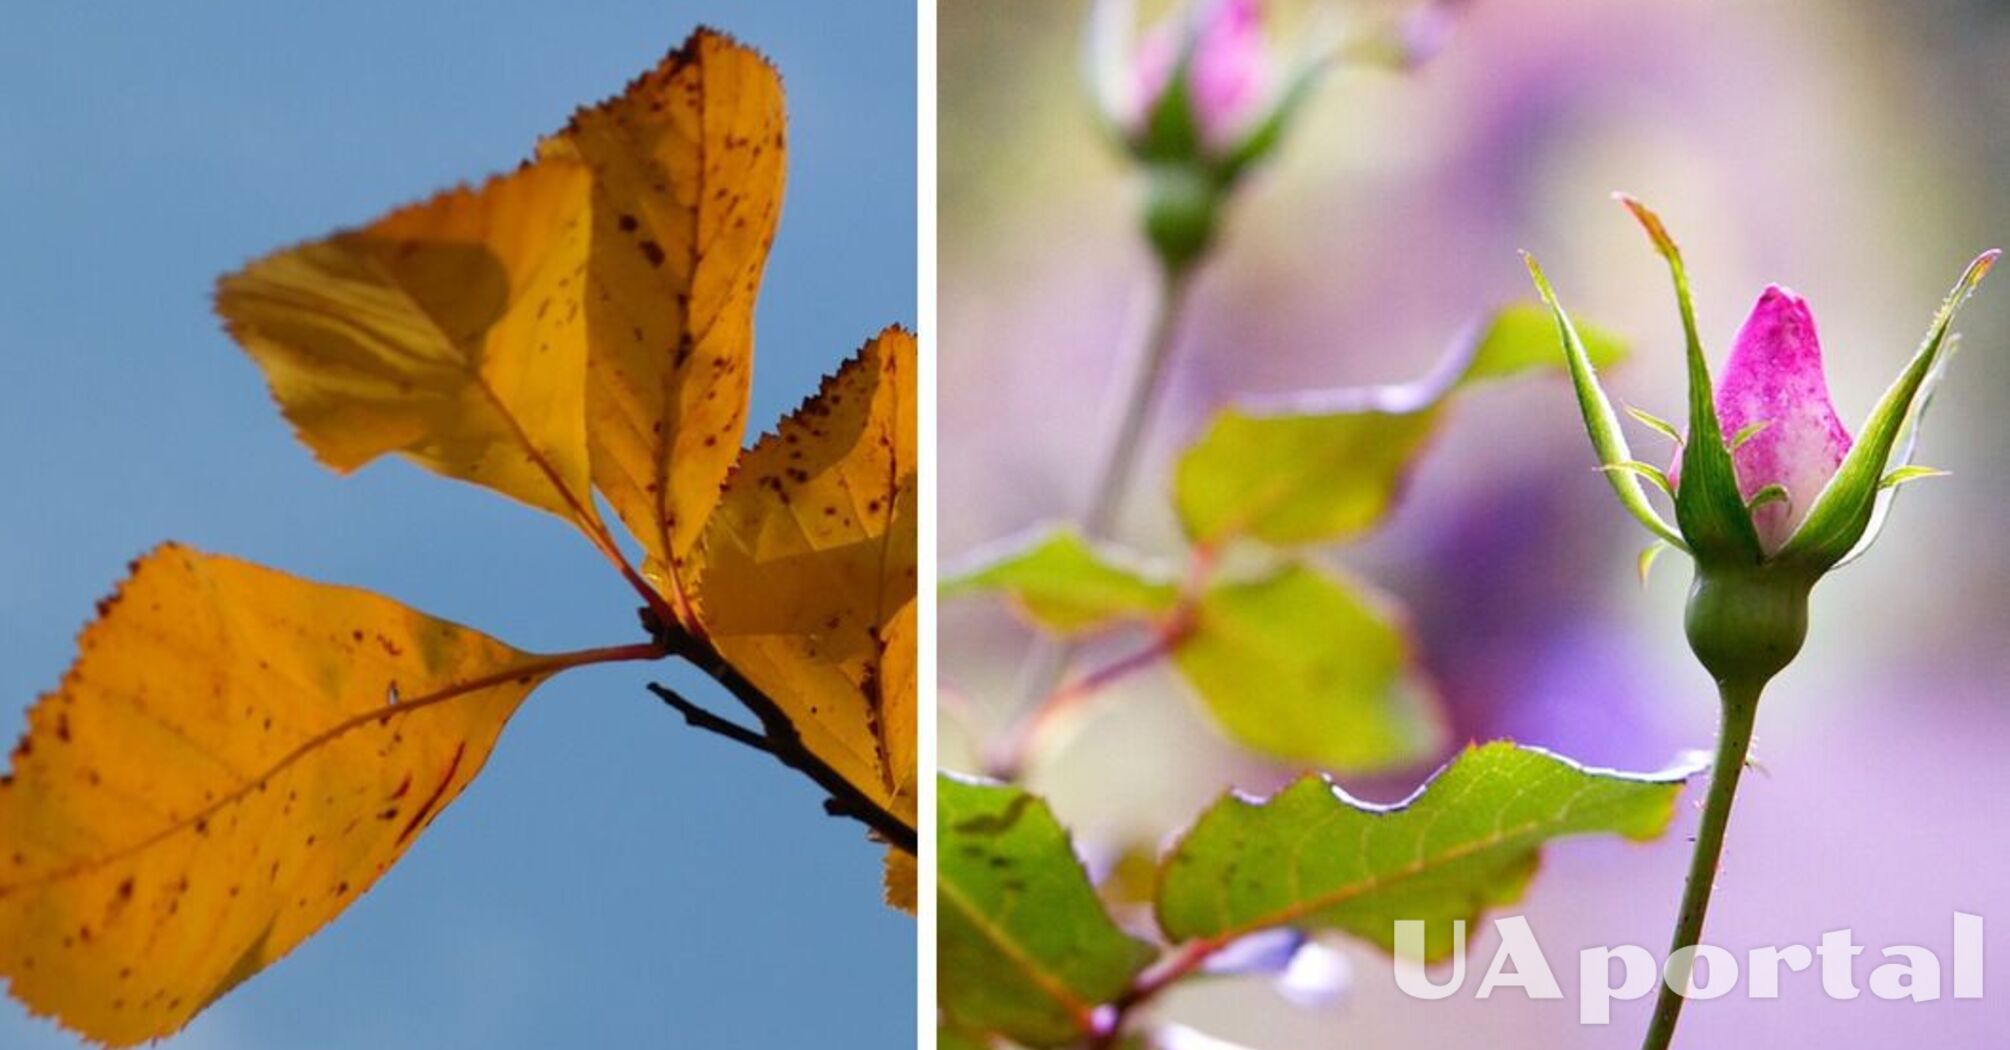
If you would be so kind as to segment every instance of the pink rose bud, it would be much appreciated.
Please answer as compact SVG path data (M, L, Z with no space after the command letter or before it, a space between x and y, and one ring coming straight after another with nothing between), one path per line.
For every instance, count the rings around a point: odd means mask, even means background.
M1193 50L1188 76L1193 109L1203 143L1211 150L1229 149L1267 105L1275 68L1262 31L1260 0L1198 0L1200 7L1172 15L1153 28L1140 43L1133 64L1128 123L1141 129L1156 109L1173 76L1188 34L1187 20L1192 18Z
M1767 287L1739 332L1714 397L1722 432L1729 441L1757 426L1733 451L1733 465L1741 493L1748 501L1775 484L1785 491L1786 499L1770 499L1753 509L1752 519L1765 553L1776 553L1793 533L1835 473L1852 446L1851 435L1836 415L1828 390L1815 322L1804 299L1776 285Z

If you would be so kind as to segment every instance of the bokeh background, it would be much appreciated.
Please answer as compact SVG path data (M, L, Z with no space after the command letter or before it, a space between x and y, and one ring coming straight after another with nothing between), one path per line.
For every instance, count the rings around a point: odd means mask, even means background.
M613 94L704 21L762 48L784 72L791 116L789 191L759 310L753 420L772 420L814 390L818 377L885 324L915 320L914 6L897 0L837 6L745 0L450 4L365 2L330 5L9 5L0 39L0 567L0 721L10 742L31 699L58 682L77 630L133 557L168 536L325 580L367 586L526 646L550 651L633 639L634 598L568 525L485 492L389 462L342 480L316 466L273 409L254 366L223 337L207 306L211 280L254 256L514 164L578 105ZM367 897L296 953L217 1004L169 1046L193 1048L788 1046L872 1048L912 1045L915 923L880 905L881 853L851 824L824 817L812 785L759 756L691 730L641 688L657 668L631 665L566 674L526 703L478 782ZM9 1000L0 1006L0 1047L23 1050L77 1045ZM724 699L706 683L669 674L695 695Z
M1924 4L1610 0L1477 0L1440 58L1407 77L1356 70L1329 79L1276 162L1249 188L1199 289L1121 538L1152 551L1178 550L1164 484L1170 456L1231 395L1418 376L1464 322L1530 291L1516 249L1535 251L1575 312L1634 339L1635 360L1608 375L1616 396L1669 417L1681 416L1680 331L1663 265L1608 193L1627 189L1659 208L1683 243L1716 360L1766 281L1794 286L1816 311L1838 406L1854 428L1914 346L1944 291L1977 252L2010 239L2010 5L1984 0ZM2010 1019L1999 970L2010 952L2010 838L1996 801L2010 791L2008 548L1994 535L2009 504L2010 287L1997 280L1964 313L1965 346L1930 418L1921 459L1956 476L1911 488L1874 555L1823 583L1805 656L1770 689L1759 723L1757 776L1742 793L1707 939L1731 949L1802 943L1847 926L1871 949L1857 971L1861 985L1886 944L1925 944L1950 961L1953 911L1984 914L1993 967L1984 1001L1830 1002L1812 973L1788 976L1782 1000L1692 1003L1684 1018L1685 1046L1995 1046ZM947 4L941 39L941 533L945 557L1080 507L1150 278L1132 227L1137 186L1091 124L1078 70L1083 3ZM1714 695L1680 637L1687 566L1670 557L1643 593L1632 568L1643 538L1598 476L1567 384L1553 378L1488 389L1464 401L1387 528L1332 558L1406 601L1461 738L1513 737L1599 764L1651 769L1714 739ZM1634 1046L1649 1004L1618 1004L1610 1030L1577 1026L1576 951L1597 944L1666 945L1696 814L1687 803L1674 830L1646 847L1584 840L1555 846L1520 913L1527 915L1571 997L1560 1003L1471 998L1497 939L1479 935L1465 993L1438 1004L1403 999L1382 956L1341 943L1354 976L1340 996L1316 1009L1286 1004L1263 979L1232 978L1168 998L1159 1014L1253 1048ZM1162 838L1227 785L1264 790L1289 772L1251 761L1215 736L1170 676L1110 693L1074 739L1033 773L1091 857ZM1003 712L1026 634L997 608L959 601L943 609L944 764L965 770ZM1324 0L1284 4L1286 21L1315 10L1364 24L1399 8ZM1351 786L1382 800L1406 794L1417 775Z

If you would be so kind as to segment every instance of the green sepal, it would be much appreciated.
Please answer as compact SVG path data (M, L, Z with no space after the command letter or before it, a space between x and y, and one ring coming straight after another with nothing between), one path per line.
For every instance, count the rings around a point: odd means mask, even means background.
M1842 464L1810 509L1805 519L1779 552L1776 559L1820 571L1833 567L1854 551L1870 527L1890 456L1909 415L1949 347L1948 331L1959 310L2001 254L1993 250L1978 257L1969 265L1937 311L1923 342L1900 375L1880 399Z
M1748 512L1755 511L1761 507L1771 503L1791 503L1790 495L1784 486L1776 483L1765 486L1748 499L1745 504Z
M1947 348L1942 354L1940 363L1929 373L1915 399L1915 408L1909 415L1897 443L1897 450L1892 458L1893 470L1911 465L1915 456L1922 424L1932 405L1935 394L1951 363L1952 356L1959 348L1959 333L1951 333L1947 338ZM1888 522L1898 496L1899 486L1881 489L1873 504L1869 523L1856 544L1831 570L1843 567L1863 556L1875 542Z
M1649 581L1652 568L1662 553L1670 549L1667 543L1658 540L1641 551L1636 560L1636 570L1641 584L1644 588Z
M1652 484L1659 490L1672 498L1674 494L1674 487L1665 473L1658 467L1636 460L1602 465L1598 468L1602 471L1623 471L1637 475Z
M1622 463L1635 462L1612 403L1598 383L1595 368L1579 334L1533 255L1522 255L1538 291L1557 324L1579 406L1592 443L1602 465L1610 468ZM1661 517L1648 501L1636 475L1624 469L1603 471L1625 509L1662 541L1679 550L1688 551L1689 547L1679 532Z
M1327 64L1323 56L1307 55L1298 61L1269 110L1243 136L1221 161L1218 169L1221 182L1225 185L1234 183L1252 166L1270 154L1280 143L1287 128L1311 97Z
M1949 472L1935 468L1919 465L1906 465L1887 472L1879 483L1879 489L1891 489L1913 481L1928 478L1949 476Z
M1130 144L1133 155L1150 164L1188 164L1199 158L1203 147L1198 116L1193 104L1191 85L1193 61L1198 41L1198 28L1193 17L1187 17L1182 27L1179 53L1165 85Z
M1095 101L1094 110L1101 130L1115 143L1127 149L1129 133L1123 121L1134 43L1132 37L1136 19L1135 0L1091 0L1082 38L1081 69Z
M1679 447L1684 441L1683 435L1673 424L1647 411L1628 405L1623 409L1631 417L1668 438Z
M1632 197L1621 194L1616 198L1633 214L1669 267L1685 337L1689 390L1689 440L1682 445L1681 484L1676 493L1676 519L1682 533L1698 560L1724 560L1755 564L1763 557L1759 539L1740 491L1715 408L1713 385L1698 332L1686 271L1679 249L1657 214Z
M1729 444L1729 451L1735 454L1741 447L1771 426L1772 420L1756 420L1741 428L1732 438Z

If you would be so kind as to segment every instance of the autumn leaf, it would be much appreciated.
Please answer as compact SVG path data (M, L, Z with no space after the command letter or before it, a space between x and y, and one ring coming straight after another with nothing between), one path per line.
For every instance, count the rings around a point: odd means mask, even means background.
M915 809L918 775L918 603L911 598L880 632L880 663L879 686L881 713L877 726L893 777L894 796L909 813Z
M806 748L869 798L911 826L915 823L912 643L901 641L903 664L895 665L888 652L892 639L912 639L912 605L916 588L916 489L915 340L905 329L889 328L861 349L809 400L740 458L694 556L698 614L706 638L725 660L784 709Z
M878 723L893 774L893 809L900 814L918 813L918 604L912 599L891 619L881 638L880 683L882 714ZM917 904L917 880L916 855L890 845L886 855L886 899L889 905L913 914Z
M694 723L765 751L831 792L830 812L861 819L887 843L887 901L914 910L917 698L914 339L903 330L883 332L775 433L742 454L754 297L779 210L783 161L781 85L766 61L722 36L702 31L617 99L582 112L518 172L400 209L369 225L275 253L218 282L216 309L263 372L282 411L320 460L344 473L391 452L572 520L647 603L647 641L538 657L366 592L314 584L246 563L168 545L138 562L120 595L104 603L60 689L38 702L0 790L0 969L21 1001L97 1040L124 1045L176 1031L209 1003L290 950L368 889L481 768L505 721L542 680L571 666L679 655L710 675L763 721L758 734L654 686ZM636 572L594 507L596 487L638 537L655 583ZM694 606L678 571L689 553L699 573Z
M231 334L263 369L282 411L321 461L345 474L388 452L402 453L440 474L478 483L573 521L592 533L599 528L590 490L585 394L586 326L581 303L589 240L590 174L580 165L553 161L405 207L365 227L278 252L220 280L215 303Z
M313 583L250 564L170 545L145 556L78 641L81 655L60 686L33 707L0 796L0 968L20 1001L96 1040L123 1046L174 1032L224 992L281 957L362 895L479 772L505 722L534 687L578 658L534 656L370 593Z
M916 913L917 901L918 868L915 855L896 849L889 849L885 857L884 884L885 898L888 905L911 914Z
M593 215L588 277L594 292L585 302L590 361L587 389L593 480L648 554L645 572L668 593L682 594L681 564L702 529L741 446L751 377L754 304L780 211L785 166L784 101L779 76L760 55L719 34L701 30L616 98L578 112L566 128L540 145L541 158L581 160L593 171Z

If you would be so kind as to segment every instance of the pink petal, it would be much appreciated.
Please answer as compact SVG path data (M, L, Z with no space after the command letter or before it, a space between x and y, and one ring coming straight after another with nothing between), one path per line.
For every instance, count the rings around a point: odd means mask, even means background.
M1766 428L1746 441L1732 456L1742 494L1748 499L1771 484L1785 488L1789 501L1767 503L1752 515L1763 547L1769 553L1778 550L1794 531L1837 470L1852 445L1851 436L1834 411L1827 386L1815 323L1804 299L1776 285L1766 288L1737 336L1724 372L1717 384L1715 401L1722 433L1728 441L1749 425L1765 421Z
M1212 149L1228 148L1259 111L1269 91L1272 72L1269 53L1262 33L1260 0L1199 0L1206 6L1200 12L1191 76L1192 101L1203 140ZM1140 125L1155 108L1170 79L1179 54L1185 13L1167 17L1148 33L1140 45L1134 62L1131 121Z

